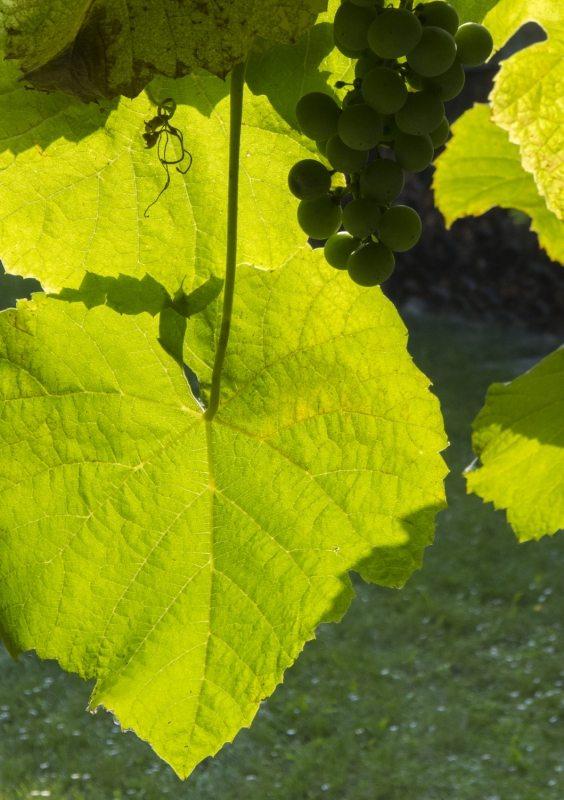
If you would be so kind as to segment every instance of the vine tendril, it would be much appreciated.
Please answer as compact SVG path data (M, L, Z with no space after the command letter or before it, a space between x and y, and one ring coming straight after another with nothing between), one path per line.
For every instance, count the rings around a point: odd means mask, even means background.
M148 210L157 203L163 193L168 189L171 179L169 166L181 164L187 155L190 160L185 170L176 165L176 170L181 174L186 174L193 164L193 158L190 152L185 149L182 131L169 124L176 110L176 101L172 98L167 98L158 104L157 115L145 122L145 131L142 135L146 143L146 149L151 149L156 146L159 160L166 172L167 176L166 182L154 201L146 209L143 216L148 217ZM181 153L180 158L167 159L167 148L171 138L176 139L180 145Z

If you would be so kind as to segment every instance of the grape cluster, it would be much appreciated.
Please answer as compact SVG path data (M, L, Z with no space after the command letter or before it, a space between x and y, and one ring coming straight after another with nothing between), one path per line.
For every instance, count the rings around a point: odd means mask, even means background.
M296 115L302 133L316 142L318 150L332 169L312 158L299 161L289 172L289 189L299 201L298 222L308 237L326 241L324 251L327 262L336 269L347 270L352 280L363 286L375 286L387 279L394 269L394 253L408 250L418 242L422 228L420 217L410 206L392 205L404 188L404 171L420 172L431 164L435 150L446 142L450 131L443 103L457 96L465 84L464 66L481 65L492 53L493 41L488 29L476 23L459 24L457 9L442 0L414 4L414 0L401 0L399 8L383 6L384 0L343 0L334 19L335 46L345 55L356 60L354 84L335 83L337 88L350 87L340 106L331 96L317 91L304 95L297 104ZM344 173L347 185L331 190L333 173ZM352 194L352 199L342 208L344 196Z

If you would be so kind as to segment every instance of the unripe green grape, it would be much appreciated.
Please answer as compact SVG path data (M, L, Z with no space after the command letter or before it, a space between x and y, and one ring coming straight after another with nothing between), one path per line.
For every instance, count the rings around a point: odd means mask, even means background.
M331 187L331 175L328 169L321 163L312 159L305 159L296 163L290 170L288 178L288 184L291 192L297 199L311 201L316 200L328 194Z
M359 186L362 196L372 199L381 205L386 205L394 201L402 193L404 186L404 179L402 169L396 162L389 159L379 158L369 164L360 176Z
M407 55L407 63L417 73L425 77L431 77L442 74L452 66L456 56L457 48L454 38L446 31L441 28L428 26L423 28L421 40L413 50Z
M351 3L358 6L363 7L369 7L373 8L375 3L375 0L350 0Z
M455 36L455 40L457 45L457 59L463 64L467 66L477 66L485 62L490 55L493 49L493 39L491 33L482 25L470 22L462 25L458 30Z
M332 167L339 172L346 174L350 174L358 172L364 168L368 159L369 151L367 150L360 151L349 147L344 143L337 133L327 142L327 158Z
M322 156L326 157L327 146L328 140L317 140L316 143L316 147L318 151Z
M377 13L373 7L361 7L350 2L344 2L337 10L334 20L334 37L336 42L345 47L357 52L366 49L368 46L367 31Z
M422 27L416 16L405 9L390 8L386 10L373 21L368 30L368 42L374 53L384 59L395 59L407 55L418 43L422 34Z
M364 287L371 287L382 284L392 273L395 265L395 261L392 251L380 243L369 242L364 244L349 256L347 268L350 278L357 284Z
M453 99L462 91L465 83L465 73L464 69L458 60L455 60L450 68L445 72L437 76L422 78L422 88L435 96L443 102Z
M359 198L353 200L344 207L343 214L343 225L348 232L354 237L361 239L365 239L377 230L381 215L378 203L376 201L366 198Z
M444 115L444 104L437 98L426 91L422 91L409 94L406 102L402 109L395 114L395 120L400 130L413 135L421 135L430 133L439 125Z
M429 135L434 149L441 147L447 140L449 135L450 129L448 121L446 117L444 117L439 126L433 131Z
M405 252L416 245L420 237L422 229L421 219L415 210L407 206L400 205L390 208L382 215L378 229L378 237L381 243L396 252Z
M394 143L394 153L397 163L405 170L414 173L422 171L430 165L433 159L434 151L432 141L429 135L414 136L400 131L397 136Z
M342 220L342 212L340 206L333 197L328 195L317 200L311 201L301 201L298 207L297 215L299 224L301 228L309 237L320 240L326 239L333 235L340 228Z
M313 140L327 140L337 132L337 125L341 111L333 98L326 94L319 92L312 92L302 97L298 102L296 108L296 115L299 127L303 134Z
M369 150L379 144L383 131L383 124L378 114L371 107L364 105L351 105L342 111L338 121L338 133L345 144L355 150Z
M371 70L380 65L383 61L370 50L361 55L358 59L355 66L355 77L361 79Z
M366 74L362 82L362 95L366 103L380 114L393 114L403 106L407 99L408 92L403 79L397 71L386 67L376 67Z
M456 35L459 25L459 16L457 10L450 4L441 0L435 0L424 5L418 16L423 26L432 26L444 29L452 36Z
M328 264L336 269L343 270L347 270L347 262L350 255L360 244L359 240L345 232L338 232L329 237L326 242L324 248L324 255Z

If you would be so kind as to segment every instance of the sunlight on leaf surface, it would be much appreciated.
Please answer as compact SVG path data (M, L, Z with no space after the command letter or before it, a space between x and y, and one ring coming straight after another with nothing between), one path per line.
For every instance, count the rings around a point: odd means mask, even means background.
M439 404L407 352L405 326L380 289L364 290L325 264L321 251L305 251L274 273L242 267L236 285L234 326L226 361L222 404L213 424L205 423L179 367L157 343L158 322L148 314L122 317L104 306L88 311L83 305L40 297L1 314L0 515L0 631L12 653L35 648L42 658L57 658L65 669L99 679L91 701L113 710L124 728L132 728L183 776L253 719L261 700L270 694L320 622L340 619L353 595L347 571L357 569L366 580L399 587L421 563L424 547L432 541L435 513L443 507L445 464L438 453L446 444ZM189 321L186 350L197 373L210 367L207 341Z
M564 108L562 101L564 86L564 5L558 0L535 0L535 2L520 4L521 12L513 19L510 15L505 28L503 20L497 31L497 37L503 39L520 24L530 20L537 21L547 32L548 40L528 47L502 62L491 97L493 121L508 132L510 140L519 145L524 169L532 173L541 193L546 199L547 207L557 215L559 219L564 219Z
M485 405L474 423L473 447L483 466L467 475L468 491L475 493L498 508L507 509L507 518L520 541L539 539L564 527L564 496L562 490L562 480L564 473L564 349L560 349L543 360L529 372L508 384L495 384L490 387Z
M146 93L134 100L124 99L107 104L86 106L64 95L26 92L12 63L0 62L3 75L0 94L0 254L8 272L39 279L47 292L59 292L63 287L78 289L86 272L107 276L127 275L141 279L147 272L173 295L183 282L188 293L211 274L223 276L225 259L229 118L228 86L218 78L196 74L175 82L156 78L149 91L159 99L173 96L179 104L173 122L183 132L185 144L195 158L186 176L173 171L171 185L145 219L144 212L163 186L164 176L154 150L145 150L144 121L156 113ZM315 145L291 129L275 112L266 98L247 93L243 122L239 214L240 218L239 261L271 270L290 259L303 244L305 238L296 221L297 201L287 189L287 173L297 159L309 157Z

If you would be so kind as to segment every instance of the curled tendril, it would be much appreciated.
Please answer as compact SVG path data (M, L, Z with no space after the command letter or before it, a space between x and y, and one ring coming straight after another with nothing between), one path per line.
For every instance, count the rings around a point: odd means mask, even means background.
M150 208L157 203L163 193L168 189L171 180L169 166L181 164L187 155L190 160L185 170L176 165L176 170L181 174L186 174L192 165L193 159L191 154L184 147L183 133L171 125L170 121L176 110L176 103L174 99L168 98L158 104L157 115L145 122L145 132L143 136L148 150L156 146L159 160L166 172L167 176L166 182L156 198L147 208L143 214L146 218ZM167 154L167 148L171 138L176 139L180 146L181 154L179 158L168 159Z

